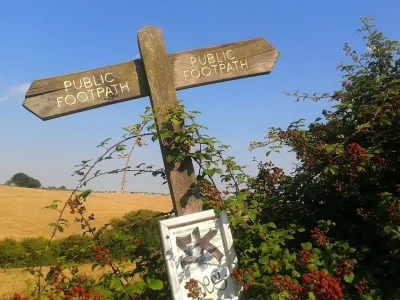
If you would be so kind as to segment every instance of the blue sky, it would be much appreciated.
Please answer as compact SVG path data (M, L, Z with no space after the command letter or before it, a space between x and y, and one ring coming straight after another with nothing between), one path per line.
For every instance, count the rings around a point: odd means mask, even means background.
M121 127L140 121L139 116L150 103L147 97L43 122L22 107L26 90L34 80L106 66L134 59L139 53L137 42L137 31L148 24L162 28L167 49L170 53L222 44L259 37L265 38L281 52L272 74L194 88L178 92L178 98L183 100L188 110L198 110L203 113L197 121L209 127L209 134L232 146L230 152L241 164L248 165L251 173L257 170L252 162L253 156L265 161L265 149L249 152L248 143L254 140L262 140L270 126L285 126L298 119L314 120L328 103L296 103L295 99L284 95L284 91L329 92L340 86L341 73L335 69L339 62L346 59L342 49L345 41L359 51L365 51L362 35L356 33L362 16L373 16L378 29L391 39L399 40L400 17L400 1L391 0L314 1L301 0L271 1L267 0L195 1L74 1L43 1L1 0L0 8L0 183L4 182L17 172L23 172L40 180L44 186L76 186L76 177L71 177L75 165L84 159L95 158L101 153L95 146L107 137L118 139L123 133ZM167 192L167 186L160 186L160 181L151 177L128 178L127 190L142 191ZM150 146L135 153L132 164L146 162L161 166L162 160L158 144L149 142ZM93 182L89 187L97 190L120 190L120 175L106 177ZM294 161L293 154L283 154L271 157L276 164L289 171ZM121 161L116 161L107 167L122 167Z

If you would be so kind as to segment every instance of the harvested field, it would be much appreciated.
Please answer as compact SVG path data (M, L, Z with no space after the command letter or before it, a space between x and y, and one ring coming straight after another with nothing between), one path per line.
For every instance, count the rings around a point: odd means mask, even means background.
M30 295L33 290L35 282L34 276L27 272L22 268L13 268L15 269L0 270L0 299L9 298L13 296L15 292L17 292L24 296ZM84 274L93 279L98 278L103 274L110 271L108 267L98 267L93 271L91 270L92 264L79 265L79 274ZM48 271L49 267L43 267L42 271L45 275ZM130 270L134 268L133 264L132 266L127 266L127 270ZM65 274L68 276L71 274L67 271Z
M51 204L53 200L62 200L57 206L61 207L69 197L71 191L53 191L38 189L23 188L0 185L0 238L11 237L18 239L26 237L35 237L42 236L49 238L53 229L48 224L57 220L58 212L54 210L43 209L43 207ZM147 209L156 211L167 212L172 209L172 203L169 196L162 196L135 194L92 193L87 199L85 206L88 212L95 214L96 219L93 223L97 228L106 223L111 219L115 217L121 217L127 212L142 209ZM69 225L63 233L58 232L56 238L64 237L74 233L82 233L78 223L74 222L75 215L71 215L67 209L64 218L69 220Z

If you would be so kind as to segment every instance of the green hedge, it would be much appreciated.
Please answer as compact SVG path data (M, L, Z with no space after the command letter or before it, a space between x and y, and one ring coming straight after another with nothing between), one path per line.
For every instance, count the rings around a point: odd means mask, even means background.
M48 250L42 258L42 255L49 240L43 237L33 238L25 238L19 241L11 237L0 240L0 268L29 267L41 265L43 259L43 265L52 265L61 260L66 262L81 263L91 262L93 258L90 249L93 244L91 237L74 234L52 242ZM160 212L146 210L140 210L127 213L121 218L115 218L111 220L110 224L112 228L103 233L102 240L104 246L110 249L111 256L115 258L126 257L124 258L132 257L134 251L134 247L130 247L133 243L133 239L138 239L141 244L141 248L148 249L154 247L160 247L158 228L158 222L161 217L153 217Z

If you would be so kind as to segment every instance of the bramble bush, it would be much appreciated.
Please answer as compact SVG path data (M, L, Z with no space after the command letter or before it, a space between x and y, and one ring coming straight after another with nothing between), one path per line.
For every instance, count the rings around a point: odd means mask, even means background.
M175 132L166 126L157 132L150 107L142 116L142 122L124 128L127 132L121 141L111 146L108 139L98 146L105 148L104 154L95 161L82 161L75 174L81 177L79 187L85 186L91 180L101 175L131 172L135 176L144 173L165 177L164 170L142 165L107 171L95 170L101 161L115 157L126 158L127 142L133 141L133 146L146 147L145 139L150 137L154 141L160 138L168 142L173 149L167 159L170 164L180 161L190 156L197 166L198 174L197 178L205 209L225 210L228 214L240 266L231 275L242 288L247 299L400 299L399 275L400 223L400 134L400 76L399 43L387 39L370 24L371 19L363 18L360 32L364 32L368 50L360 55L346 44L344 50L351 62L347 65L341 63L338 68L344 73L341 89L329 94L293 94L298 100L309 99L315 101L326 99L335 103L330 110L323 110L322 116L306 127L303 120L294 122L285 129L271 128L266 141L251 143L250 148L269 147L267 154L288 146L296 155L298 162L293 173L288 175L270 162L256 161L259 171L254 177L247 174L244 168L235 163L234 158L226 155L227 146L203 133L207 129L195 122L196 112L184 112L184 106L165 108L164 120L173 125L185 123L185 131ZM91 299L168 299L169 291L163 257L159 249L142 249L140 239L127 238L124 228L115 232L113 237L132 251L130 257L112 258L108 248L102 244L102 235L107 227L96 229L89 222L96 217L85 210L84 204L90 194L90 189L80 194L73 192L61 209L53 202L52 208L61 211L59 219L54 225L54 234L66 226L61 214L67 209L76 215L86 235L92 236L91 251L97 261L93 267L108 265L112 272L94 280L80 275L77 266L70 277L63 276L65 264L60 263L48 274L41 274L41 268L32 268L31 272L39 278L45 278L46 284L39 281L34 295L45 299ZM204 286L194 278L185 285L192 299L205 299ZM160 220L172 214L159 214Z

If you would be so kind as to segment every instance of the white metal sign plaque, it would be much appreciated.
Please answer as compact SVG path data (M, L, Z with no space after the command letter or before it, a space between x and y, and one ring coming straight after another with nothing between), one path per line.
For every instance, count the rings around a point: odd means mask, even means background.
M206 293L205 299L238 299L241 293L241 289L230 276L233 269L237 267L237 259L226 213L222 212L220 215L216 215L213 210L210 210L165 220L159 222L161 241L165 258L170 285L172 292L173 298L177 300L188 299L192 299L188 295L189 290L185 289L185 284L191 279L197 280L202 291Z

